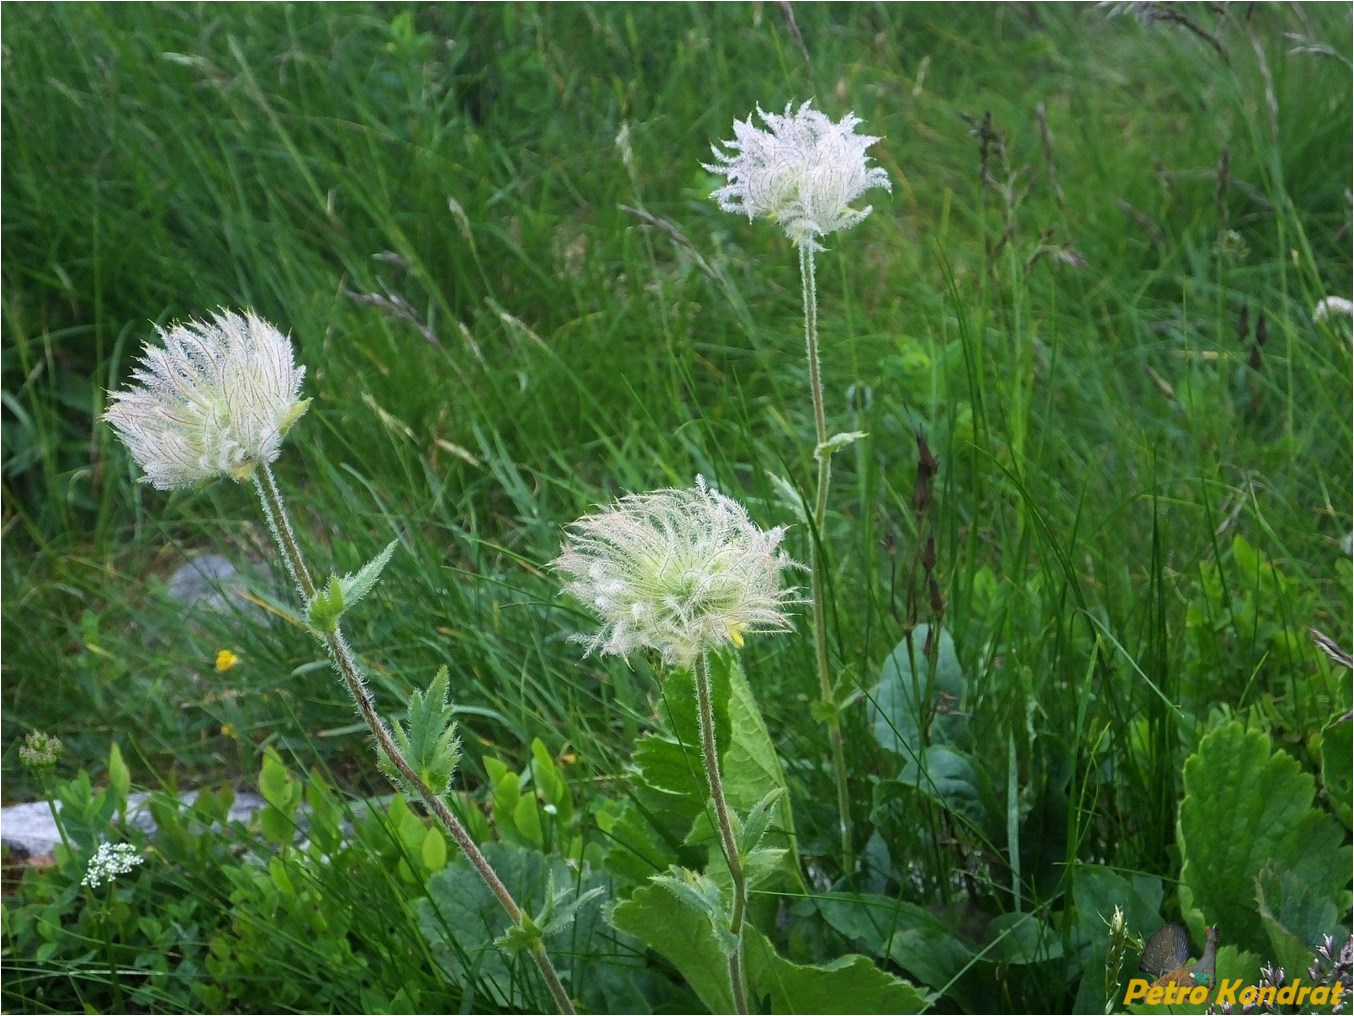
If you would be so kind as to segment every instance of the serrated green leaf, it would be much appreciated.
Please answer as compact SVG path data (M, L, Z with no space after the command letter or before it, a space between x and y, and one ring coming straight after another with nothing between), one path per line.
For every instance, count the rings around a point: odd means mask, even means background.
M553 895L544 912L535 920L545 934L562 934L570 928L582 908L604 894L604 887L596 886L582 893L577 893L571 885L563 890Z
M608 915L609 922L618 930L632 935L673 964L711 1013L732 1012L734 1005L726 954L718 932L708 914L694 906L675 905L673 892L658 883L638 888L630 898L615 905Z
M348 610L367 595L375 584L398 544L398 540L390 542L377 557L365 565L355 574L344 575L339 581L342 595L342 610Z
M746 818L742 820L736 834L741 855L746 856L752 849L756 848L765 834L773 815L773 806L785 792L778 787L768 792L748 813Z
M669 873L652 876L651 883L665 887L683 905L702 914L718 929L727 923L728 917L721 888L708 876L690 869L675 868Z
M820 462L830 458L838 451L861 439L868 437L867 432L844 432L833 435L825 441L818 444L815 448L815 460Z
M758 847L747 853L743 859L743 870L748 890L758 886L773 875L782 865L787 851L783 848Z
M410 695L407 724L393 724L390 731L406 761L426 787L439 797L447 793L460 758L460 744L454 720L454 710L448 700L449 672L445 667L440 668L425 693L415 689ZM403 786L403 778L391 760L382 755L380 761L382 770L398 785ZM407 793L417 793L416 787L403 787Z
M739 661L733 656L721 654L711 658L711 675L727 671L729 692L728 710L731 732L730 741L721 756L724 787L730 806L739 813L748 813L775 793L764 838L765 846L786 850L779 870L786 882L786 887L799 892L805 891L794 830L794 818L783 768L775 745Z
M1264 869L1257 875L1255 889L1257 909L1272 948L1271 956L1277 964L1290 971L1305 971L1312 961L1316 945L1321 944L1324 934L1334 934L1341 920L1333 898L1321 894L1299 881L1292 872L1276 870L1273 866Z
M510 926L503 935L494 940L494 944L512 956L533 949L543 938L542 929L530 915L523 913L521 920L521 924Z
M794 963L778 954L768 939L753 926L745 928L745 961L751 1006L754 1010L777 1013L900 1014L926 1012L935 997L912 984L880 969L864 955L846 955L824 965L806 965Z
M1217 924L1226 938L1242 949L1266 956L1272 947L1256 899L1256 879L1267 867L1284 873L1292 892L1325 897L1342 909L1348 908L1351 855L1341 829L1330 816L1313 808L1314 781L1287 752L1273 750L1269 736L1234 722L1205 736L1183 766L1185 797L1179 809L1178 834L1182 857L1179 900L1194 939L1203 940L1206 925Z

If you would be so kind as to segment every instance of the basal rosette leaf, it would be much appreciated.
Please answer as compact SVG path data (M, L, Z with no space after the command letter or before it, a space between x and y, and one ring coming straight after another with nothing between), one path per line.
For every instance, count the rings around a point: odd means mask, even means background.
M1257 878L1268 869L1283 873L1283 892L1333 900L1340 911L1348 910L1351 855L1337 822L1313 806L1315 782L1286 752L1273 750L1269 736L1233 722L1205 736L1184 767L1185 797L1179 809L1178 834L1183 859L1180 888L1181 907L1194 939L1202 942L1207 925L1217 924L1229 943L1263 956L1275 953L1257 897ZM1279 914L1282 902L1267 898L1264 909ZM1279 887L1268 882L1271 894Z

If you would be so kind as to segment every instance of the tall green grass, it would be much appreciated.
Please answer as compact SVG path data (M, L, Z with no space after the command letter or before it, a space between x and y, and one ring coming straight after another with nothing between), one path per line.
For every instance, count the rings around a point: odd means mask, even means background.
M864 690L910 625L937 619L951 631L971 685L974 740L1047 824L989 852L1015 871L967 892L1008 910L1048 905L1075 857L1170 875L1182 758L1220 714L1264 716L1296 755L1349 693L1331 678L1331 698L1304 693L1306 675L1324 671L1306 627L1350 643L1351 335L1346 321L1312 321L1319 297L1349 294L1349 9L1303 4L1189 13L1221 49L1183 27L1064 5L801 5L645 5L9 5L3 87L4 690L6 797L33 793L11 746L30 727L56 732L86 766L119 740L145 781L250 778L266 745L321 759L353 790L381 787L364 739L278 581L262 575L226 613L191 612L165 594L164 579L190 555L213 548L246 565L269 556L246 487L167 496L140 486L98 415L154 324L244 305L291 330L314 402L280 461L306 545L350 571L392 538L402 547L350 630L387 712L446 663L468 740L466 788L478 787L480 754L523 760L533 737L576 756L580 781L611 795L656 705L658 673L578 657L567 636L587 623L546 572L564 522L616 494L709 478L767 525L799 521L777 478L809 497L813 424L802 366L797 267L777 230L720 213L701 163L737 117L812 97L830 115L859 114L896 186L819 264L821 327L830 426L871 436L838 460L826 531L833 665ZM804 849L830 865L835 824L826 738L808 713L816 693L808 639L750 642L744 662L792 774ZM862 823L881 758L861 706L846 715L848 766ZM909 849L938 894L965 862L920 832ZM925 521L911 510L919 430L940 460L935 500ZM926 531L934 531L944 616L932 617L914 562ZM1236 564L1237 536L1283 573L1281 590ZM244 661L224 676L211 668L219 647ZM1251 355L1261 314L1268 340ZM807 560L807 526L792 531Z

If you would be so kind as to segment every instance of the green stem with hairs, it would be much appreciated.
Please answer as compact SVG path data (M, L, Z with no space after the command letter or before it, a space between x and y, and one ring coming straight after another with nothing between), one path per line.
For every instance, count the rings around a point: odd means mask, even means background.
M377 714L354 654L337 624L334 631L322 635L330 659L384 755L390 760L408 787L412 788L470 861L516 927L523 928L525 915L463 825L441 798L428 787L403 755L385 723ZM255 486L270 530L304 603L309 604L315 593L315 587L295 537L282 497L270 468L262 464L254 473ZM542 941L538 939L532 943L531 953L561 1013L574 1014L575 1010Z
M815 269L813 251L808 242L799 244L800 265L804 308L806 349L816 431L817 487L814 508L814 528L810 548L810 565L812 580L813 618L820 692L827 719L837 791L844 874L850 875L855 869L854 840L841 723L830 677L825 603L826 567L820 545L825 521L831 469L819 357Z
M710 677L706 658L703 653L695 660L694 675L698 706L702 756L733 888L733 899L729 931L735 943L729 962L729 970L735 1010L739 1014L748 1014L748 1008L742 960L742 932L746 908L747 887L740 854L722 784L717 749Z

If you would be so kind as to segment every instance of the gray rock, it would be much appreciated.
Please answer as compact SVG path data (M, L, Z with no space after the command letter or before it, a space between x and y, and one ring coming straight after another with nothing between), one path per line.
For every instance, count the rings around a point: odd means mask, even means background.
M28 856L40 855L51 851L62 840L48 803L41 801L0 808L0 842L13 850L21 851ZM141 792L128 795L128 825L149 833L154 831L155 824L146 805L149 794ZM258 794L245 792L237 794L228 816L228 820L245 822L266 804ZM196 793L180 795L185 805L196 798ZM60 812L60 801L54 804Z

